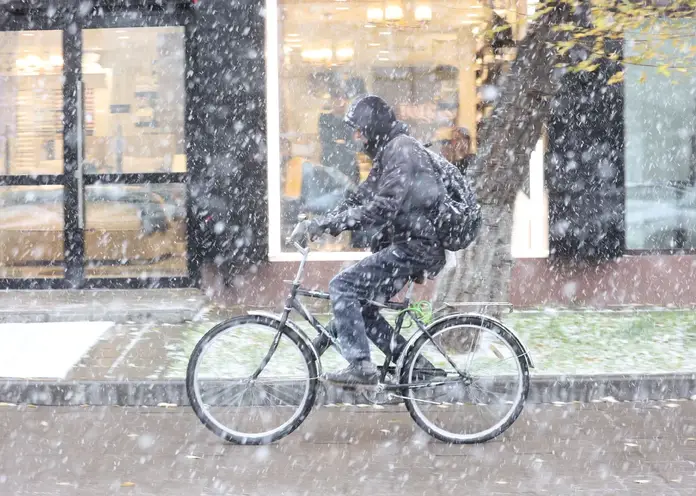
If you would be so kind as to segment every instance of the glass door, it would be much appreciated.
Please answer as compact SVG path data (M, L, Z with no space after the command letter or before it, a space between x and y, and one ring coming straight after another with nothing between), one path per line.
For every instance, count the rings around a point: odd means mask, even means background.
M66 260L72 255L71 240L65 236L66 220L65 157L71 155L66 150L64 135L67 124L63 118L69 82L65 77L64 62L64 27L58 19L52 20L11 14L0 9L0 122L0 287L58 287L65 283Z
M0 288L127 287L189 286L196 278L196 269L187 252L190 226L187 190L186 124L186 80L189 74L185 49L187 10L144 5L122 9L82 3L63 6L45 17L40 10L11 10L11 5L0 5Z
M161 12L138 16L101 13L84 17L81 27L81 52L78 91L78 165L76 176L79 197L78 218L83 247L80 270L88 286L131 286L188 285L190 270L187 253L188 240L186 135L185 130L186 84L185 30L182 17Z

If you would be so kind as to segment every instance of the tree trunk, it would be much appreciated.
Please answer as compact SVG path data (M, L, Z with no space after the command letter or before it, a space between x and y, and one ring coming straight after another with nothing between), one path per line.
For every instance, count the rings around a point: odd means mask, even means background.
M510 273L512 266L512 259L510 250L513 206L518 191L525 187L529 173L529 158L540 137L543 125L549 116L551 100L560 87L559 81L561 73L556 66L561 60L555 44L569 36L563 32L554 32L551 27L574 20L573 7L561 2L553 4L553 8L538 19L536 24L519 44L516 57L507 75L502 80L496 105L481 129L479 150L471 171L482 208L483 219L478 237L470 247L457 253L457 266L443 271L439 278L435 301L435 309L458 302L508 302ZM497 307L473 308L495 314Z

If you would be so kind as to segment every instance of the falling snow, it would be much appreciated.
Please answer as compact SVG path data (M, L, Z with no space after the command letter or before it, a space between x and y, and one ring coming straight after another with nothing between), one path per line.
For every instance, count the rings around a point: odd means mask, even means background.
M248 1L0 0L0 433L0 495L75 495L570 494L695 495L696 401L696 34L693 1L649 5L557 2L488 3L466 2Z

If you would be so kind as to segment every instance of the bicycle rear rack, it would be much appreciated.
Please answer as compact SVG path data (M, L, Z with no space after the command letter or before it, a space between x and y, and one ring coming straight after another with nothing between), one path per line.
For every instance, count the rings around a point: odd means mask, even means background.
M444 310L456 310L460 308L478 308L483 310L488 308L495 307L504 308L508 310L508 313L512 313L514 307L512 303L506 302L444 302L442 306L435 310L434 313L438 313Z

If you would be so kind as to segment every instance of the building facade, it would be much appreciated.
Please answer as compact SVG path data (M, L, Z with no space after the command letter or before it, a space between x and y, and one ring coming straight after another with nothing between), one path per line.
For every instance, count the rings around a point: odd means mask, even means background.
M265 0L132 1L14 0L0 3L0 227L0 285L10 288L208 286L223 278L235 300L264 305L277 300L299 257L284 240L300 215L318 215L332 208L344 192L365 178L371 163L357 151L340 120L348 102L362 92L378 93L392 103L418 139L437 142L443 131L456 125L468 129L475 152L477 126L496 98L495 79L514 56L514 41L523 37L535 5L527 2L406 2ZM556 100L554 114L530 164L530 187L518 196L513 233L514 274L510 299L520 305L566 304L691 303L690 284L668 291L666 266L686 279L692 274L692 229L689 196L694 180L694 71L667 78L655 67L625 67L625 83L608 85L608 78L623 67L608 64L595 74L570 80ZM371 232L357 232L314 244L307 283L322 286L342 267L366 255ZM621 50L630 50L643 38L627 34ZM494 37L487 35L489 26L503 26ZM552 282L538 287L540 276ZM688 32L689 26L667 27Z

